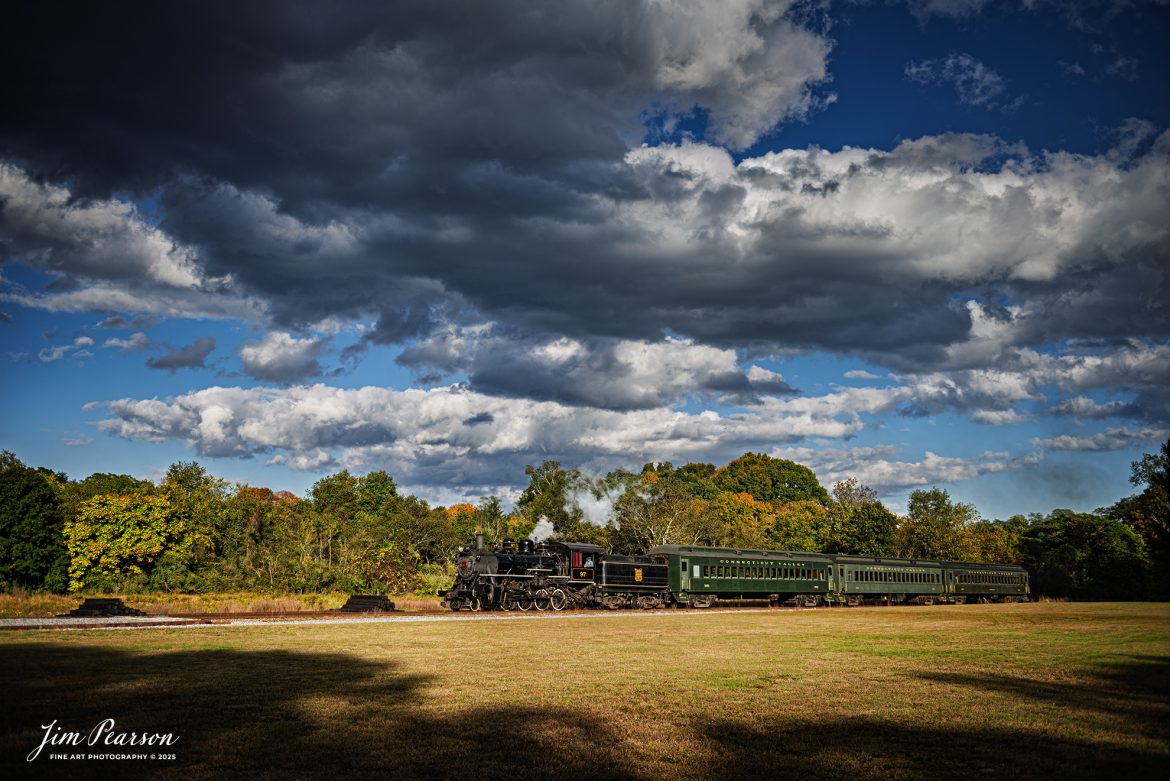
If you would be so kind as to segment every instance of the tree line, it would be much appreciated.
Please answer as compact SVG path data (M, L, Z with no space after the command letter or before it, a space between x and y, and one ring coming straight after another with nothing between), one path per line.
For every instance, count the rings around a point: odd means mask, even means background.
M330 591L390 592L429 591L448 584L454 556L479 532L491 543L538 534L549 538L596 543L611 551L636 554L666 543L1021 564L1031 571L1034 592L1050 596L1090 599L1170 598L1170 440L1134 464L1130 481L1140 492L1090 514L1063 510L999 520L983 520L974 506L956 501L939 487L912 492L904 516L889 511L873 489L849 478L826 490L809 468L791 461L749 452L725 465L648 463L638 473L622 469L595 478L551 460L525 469L529 484L509 512L498 497L441 507L401 492L385 470L357 476L344 471L319 479L305 496L223 481L195 462L174 463L159 483L100 472L78 481L44 467L28 467L7 450L0 454L0 588L99 592ZM604 518L587 517L583 506L604 508Z

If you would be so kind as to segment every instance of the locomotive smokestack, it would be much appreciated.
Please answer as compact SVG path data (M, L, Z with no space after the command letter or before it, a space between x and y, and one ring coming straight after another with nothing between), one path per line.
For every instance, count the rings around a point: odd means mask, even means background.
M475 545L477 550L483 550L484 546L484 534L475 534Z

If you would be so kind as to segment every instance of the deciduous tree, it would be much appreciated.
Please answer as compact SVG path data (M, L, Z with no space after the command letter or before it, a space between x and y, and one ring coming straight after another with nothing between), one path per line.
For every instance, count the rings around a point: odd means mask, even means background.
M772 525L767 533L768 547L784 550L795 551L821 552L828 521L828 511L821 502L814 500L800 500L781 504L777 506Z
M183 556L193 544L185 524L177 515L171 501L165 496L135 494L102 494L82 503L76 517L65 524L65 538L70 557L69 572L69 588L75 591L85 587L115 583L123 576L148 574L165 551L173 550Z
M1122 499L1112 506L1099 512L1111 518L1123 521L1143 539L1151 560L1151 594L1159 598L1170 599L1170 439L1168 439L1155 454L1144 454L1141 459L1132 463L1131 484L1142 489L1140 494Z
M908 514L899 526L897 536L900 556L911 558L955 560L962 559L964 554L963 541L967 524L978 519L978 514L973 505L953 502L947 491L937 488L926 490L917 490L911 493L908 503Z
M590 490L591 486L578 470L564 470L558 461L544 461L539 467L526 466L525 473L529 478L529 485L521 494L517 503L517 509L534 527L542 519L547 519L552 525L555 535L560 539L570 538L583 522L583 513L578 503L574 501L573 495L579 492Z
M828 494L809 468L788 460L773 458L762 454L748 453L726 465L715 474L714 483L722 491L737 493L746 492L759 501L788 503L808 500L828 504Z
M896 537L898 518L878 500L876 491L855 479L851 478L833 485L834 500L829 505L823 551L833 553L873 556L894 556L897 550Z
M719 528L705 501L694 497L685 484L677 480L660 477L655 470L646 470L637 483L629 486L615 503L613 519L611 523L611 538L613 547L624 552L641 553L656 545L667 544L712 544L719 536Z
M1145 594L1148 560L1144 542L1139 535L1123 523L1094 514L1078 513L1068 510L1056 510L1047 517L1036 519L1022 535L1021 543L1025 566L1030 570L1033 591L1049 596L1091 599L1139 599Z
M53 486L55 476L28 467L6 450L0 458L0 587L9 588L16 586L35 589L64 590L67 558L63 537L64 521L60 500Z
M707 512L718 529L718 544L726 547L760 549L769 547L776 518L776 511L770 503L760 501L747 493L718 493L707 505Z

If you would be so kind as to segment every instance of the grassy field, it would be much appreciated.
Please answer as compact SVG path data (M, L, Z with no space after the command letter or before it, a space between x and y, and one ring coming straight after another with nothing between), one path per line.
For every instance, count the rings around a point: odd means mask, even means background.
M1170 604L1045 604L648 615L606 614L572 619L75 632L0 632L3 756L11 774L38 777L67 772L79 777L113 769L123 776L263 778L521 778L750 779L1005 778L1166 778L1170 770ZM177 761L169 763L23 762L49 722L83 732L104 718L115 718L121 730L177 733Z

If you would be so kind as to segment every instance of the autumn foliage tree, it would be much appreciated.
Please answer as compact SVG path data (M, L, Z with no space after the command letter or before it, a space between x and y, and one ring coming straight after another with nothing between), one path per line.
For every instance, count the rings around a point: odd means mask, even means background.
M714 484L722 491L736 493L747 493L759 501L784 503L788 502L813 501L828 504L829 496L810 468L788 460L773 458L763 454L747 453L717 471L714 477Z
M747 493L719 493L707 503L706 511L714 527L719 531L718 544L725 547L759 549L770 547L771 535L776 518L776 509L769 503L760 501Z
M75 591L87 588L112 586L119 587L126 576L147 576L165 551L174 551L182 555L198 542L188 535L186 524L178 517L170 500L164 496L133 494L102 494L82 503L75 518L65 523L65 538L70 558L69 571L69 589Z
M908 503L908 513L897 530L898 554L907 558L924 559L961 560L964 556L963 542L967 524L978 519L978 514L973 505L953 502L947 491L936 487L929 490L917 490L911 493Z
M684 481L674 479L670 465L665 463L660 469L649 464L637 480L631 481L615 503L611 533L611 543L614 549L632 553L641 553L656 545L671 544L712 544L719 536L719 528L705 501L694 496Z
M828 520L828 510L821 502L809 499L780 503L774 514L771 526L767 533L768 544L766 547L792 551L822 552Z

